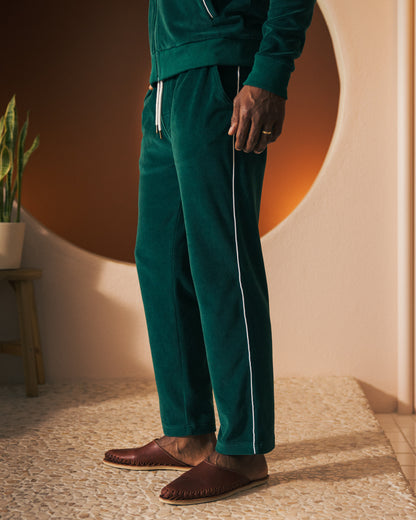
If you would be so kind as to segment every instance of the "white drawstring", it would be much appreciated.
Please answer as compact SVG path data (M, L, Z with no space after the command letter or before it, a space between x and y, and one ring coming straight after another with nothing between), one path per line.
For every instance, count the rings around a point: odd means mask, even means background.
M158 80L156 88L157 88L156 97L155 118L156 133L159 133L160 138L162 138L161 119L162 96L163 90L163 80Z

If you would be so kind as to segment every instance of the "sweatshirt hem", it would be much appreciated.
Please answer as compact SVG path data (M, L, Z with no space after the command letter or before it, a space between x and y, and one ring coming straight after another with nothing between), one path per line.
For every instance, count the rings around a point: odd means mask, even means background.
M159 80L164 80L185 71L196 68L215 65L231 65L252 66L254 62L254 58L260 44L260 40L254 39L239 40L219 38L204 40L188 43L157 52L152 55L152 68L149 83L153 85ZM156 70L160 71L158 76Z

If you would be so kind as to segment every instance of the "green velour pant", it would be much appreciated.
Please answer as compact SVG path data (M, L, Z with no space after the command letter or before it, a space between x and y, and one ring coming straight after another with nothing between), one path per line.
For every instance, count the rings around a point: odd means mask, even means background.
M229 455L267 453L275 447L272 342L267 285L258 226L261 193L267 152L257 154L234 150L234 137L227 135L233 107L232 100L248 71L242 68L210 66L186 71L164 81L161 109L162 139L155 131L156 87L145 95L142 117L143 136L139 164L140 171L137 238L135 256L145 313L158 393L163 434L170 436L196 435L216 431L213 403L214 394L220 422L216 451ZM234 84L234 94L229 92L229 84Z

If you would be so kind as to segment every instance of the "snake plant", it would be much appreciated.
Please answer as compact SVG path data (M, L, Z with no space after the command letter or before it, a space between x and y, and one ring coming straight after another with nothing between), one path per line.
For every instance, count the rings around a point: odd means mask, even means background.
M39 136L36 137L28 150L24 151L25 144L29 120L29 111L27 117L19 133L15 96L14 94L6 109L5 113L0 119L0 222L11 222L12 216L13 201L17 198L17 208L15 222L20 222L21 193L22 187L22 177L24 169L32 153L39 146Z

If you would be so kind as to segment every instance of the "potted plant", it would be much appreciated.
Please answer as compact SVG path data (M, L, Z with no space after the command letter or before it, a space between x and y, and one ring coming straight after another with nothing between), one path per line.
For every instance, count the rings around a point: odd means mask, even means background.
M19 134L15 95L14 94L6 109L5 113L0 119L0 269L10 269L19 268L21 264L25 226L25 222L20 222L20 214L23 171L32 153L39 146L39 135L35 138L30 148L26 152L24 149L29 121L29 112Z

